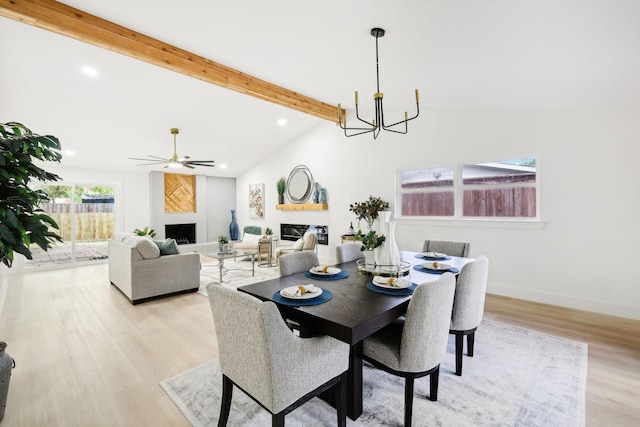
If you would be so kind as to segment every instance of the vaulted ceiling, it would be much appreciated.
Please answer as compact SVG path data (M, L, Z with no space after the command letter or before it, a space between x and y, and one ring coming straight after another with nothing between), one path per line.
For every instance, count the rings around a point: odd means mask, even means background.
M413 89L420 89L423 115L433 108L640 108L640 2L633 0L599 0L517 1L431 0L347 2L334 0L312 3L293 0L227 2L207 0L164 1L142 0L114 0L107 2L61 1L72 7L267 83L266 92L281 90L288 102L331 108L339 103L353 110L353 90L358 90L365 115L375 88L375 45L369 29L378 25L388 32L380 41L380 79L387 109L399 113L414 106ZM199 168L197 172L220 176L238 176L274 149L284 146L327 119L277 104L180 73L16 20L16 9L38 7L52 2L39 0L0 0L0 122L19 120L37 132L58 135L65 149L73 149L77 155L63 157L64 166L122 170L141 169L127 157L169 156L173 153L171 127L179 127L177 154L228 164L228 168ZM92 78L81 73L82 66L94 67L99 73ZM98 36L113 43L113 35L97 32ZM277 120L286 118L287 126L279 126ZM57 21L44 15L38 21ZM162 168L145 166L146 170Z

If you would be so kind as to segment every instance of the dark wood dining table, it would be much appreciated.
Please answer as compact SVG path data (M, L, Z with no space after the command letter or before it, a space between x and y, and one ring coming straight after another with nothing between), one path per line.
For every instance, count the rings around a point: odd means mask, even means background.
M375 332L392 322L405 313L411 297L407 296L386 295L369 290L366 284L372 280L372 274L359 271L355 261L336 265L340 269L349 273L349 277L337 280L318 280L306 277L304 272L239 287L238 290L254 296L264 301L272 301L273 294L287 287L305 284L312 284L332 292L332 299L319 305L301 306L293 306L276 303L284 318L297 322L305 330L318 334L328 335L347 343L351 346L347 383L347 414L353 420L357 419L363 412L363 340ZM441 275L416 271L412 268L427 261L416 257L419 253L402 251L402 260L411 264L410 273L404 277L419 285L437 280ZM459 269L472 258L451 257L448 261L441 261Z

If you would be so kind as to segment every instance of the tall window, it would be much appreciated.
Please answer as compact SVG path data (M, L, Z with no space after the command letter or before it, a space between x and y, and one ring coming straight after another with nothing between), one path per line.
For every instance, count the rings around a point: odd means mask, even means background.
M537 180L536 159L531 158L472 164L463 164L452 166L398 171L398 195L401 217L489 218L502 219L535 218L538 214L536 182Z
M64 242L57 242L46 252L35 244L29 245L34 259L25 262L25 268L47 267L65 265L74 263L101 260L107 258L107 241L113 235L115 226L114 197L114 188L108 185L102 186L89 185L61 184L56 185L34 184L33 187L38 188L46 192L50 202L41 204L40 208L48 215L54 219L59 226L59 230L50 230L61 236Z

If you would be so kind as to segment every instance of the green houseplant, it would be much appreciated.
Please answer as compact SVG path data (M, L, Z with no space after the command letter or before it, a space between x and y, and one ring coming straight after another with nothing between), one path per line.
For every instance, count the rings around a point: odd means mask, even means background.
M374 220L378 218L379 212L388 208L389 207L389 203L382 200L381 198L370 195L368 200L351 204L349 210L355 213L359 221L365 219L368 225L368 230L372 230Z
M284 177L281 177L277 182L278 203L279 204L284 204L284 195L286 186L285 179Z
M48 195L42 190L35 190L29 187L31 180L43 182L61 180L58 175L48 172L34 164L34 160L60 162L61 158L61 144L56 136L35 134L24 125L14 122L0 123L0 261L8 267L12 266L15 252L21 254L28 259L32 259L31 244L36 244L45 251L56 242L62 242L62 238L52 230L59 230L57 223L40 208L38 204L49 201Z
M356 234L355 238L361 240L362 244L361 249L364 253L365 257L365 265L375 265L374 250L383 244L386 239L386 237L382 235L378 235L377 232L372 230L367 233L363 235L361 231Z
M147 235L152 238L156 237L156 233L154 229L152 229L148 226L143 229L135 229L133 232L139 236L147 236Z

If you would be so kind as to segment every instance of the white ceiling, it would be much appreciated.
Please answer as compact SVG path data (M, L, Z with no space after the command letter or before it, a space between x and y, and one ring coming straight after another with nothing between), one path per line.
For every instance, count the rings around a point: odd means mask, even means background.
M372 103L370 96L375 90L375 41L369 30L377 25L388 32L380 41L380 85L389 111L414 111L413 89L419 88L423 115L431 108L505 108L608 107L640 108L640 0L480 0L341 1L259 0L227 1L203 0L112 0L107 2L63 1L69 5L228 66L330 104L353 108L353 90L359 90L362 108ZM170 156L173 150L170 127L179 127L178 154L229 165L228 169L198 167L195 172L218 176L238 176L265 156L321 123L321 119L218 87L81 42L5 18L0 19L0 122L20 121L37 133L58 135L64 148L78 152L74 157L64 155L63 166L123 170L141 169L127 157ZM89 79L79 71L84 64L96 68L100 75ZM287 118L287 127L277 126L278 118ZM146 170L163 169L145 165Z

